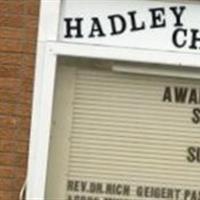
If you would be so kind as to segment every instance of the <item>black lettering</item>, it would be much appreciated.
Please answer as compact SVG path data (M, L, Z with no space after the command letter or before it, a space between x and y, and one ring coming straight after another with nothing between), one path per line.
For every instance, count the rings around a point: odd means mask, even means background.
M200 147L198 147L197 150L197 162L200 162Z
M180 29L176 29L173 34L172 37L173 44L178 48L182 48L186 45L187 41L185 38L187 35L187 31L188 30L184 29L178 28ZM183 37L180 41L180 37L182 35Z
M145 28L145 24L143 20L139 26L136 22L136 16L137 12L135 11L131 11L133 12L128 12L129 16L130 14L131 22L131 29L129 30L134 31L144 30Z
M191 29L191 37L192 37L191 41L191 45L188 47L191 49L197 49L198 48L197 43L198 42L200 42L200 34L198 38L199 30L197 29Z
M74 189L74 181L69 180L67 184L67 190L69 191L73 191Z
M83 38L82 31L81 32L82 27L81 25L83 18L73 18L75 19L69 18L65 18L64 20L66 24L66 33L64 37L67 38L73 38L71 37L79 38ZM72 34L72 30L77 34L74 34L74 37ZM74 25L72 25L72 22L74 22Z
M107 17L109 18L111 25L111 33L109 34L113 35L117 35L123 33L126 29L126 22L123 16L122 16L118 14L114 15L111 15ZM117 19L118 21L120 25L119 27L119 24L117 28L117 25Z
M105 35L102 28L101 24L98 18L94 17L90 20L94 21L92 22L92 26L91 31L89 35L90 39L92 37L98 36L99 37L105 36Z
M96 193L103 193L102 186L102 184L101 183L97 183L96 189Z
M160 198L161 197L161 193L160 188L155 188L154 190L154 194L155 198Z
M137 197L143 197L142 199L146 198L157 199L176 199L174 198L178 199L181 191L180 189L175 189L163 187L153 187L143 186L145 187L140 186L136 188L136 193Z
M144 187L141 186L137 187L136 193L137 197L142 197L143 195L143 188Z
M190 196L191 194L190 190L184 190L184 200L187 200L191 198Z
M81 181L80 185L81 183L81 191L84 192L86 191L87 182Z
M91 193L95 193L96 191L96 183L92 182L90 184L90 191Z
M73 199L71 195L68 195L68 198L66 199L71 200Z
M194 162L196 158L195 153L196 152L196 148L194 147L189 147L187 151L188 151L188 155L187 158L188 162Z
M179 197L181 190L179 189L175 189L175 192L176 200L180 199L179 198ZM173 196L170 197L173 198ZM172 195L173 195L173 194L172 193Z
M106 187L106 194L112 194L113 193L112 190L112 185L111 184L107 184Z
M195 125L196 124L200 123L200 108L194 108L193 110L193 114L192 121Z
M166 25L166 21L164 17L165 13L165 9L163 8L152 8L154 9L149 9L150 13L151 11L152 19L152 25L149 27L154 28L158 28L165 27Z
M115 186L114 184L113 187L114 187L116 191L115 194L120 195L122 194L122 185L119 184Z
M188 154L187 160L190 162L195 162L193 161L200 162L200 147L189 147L188 150L189 156Z
M170 87L166 87L164 93L162 101L165 102L165 101L172 102L171 89Z
M178 7L170 7L170 9L174 15L176 19L176 21L174 25L175 26L183 26L183 23L181 22L181 18L183 14L183 13L186 8L185 6L182 6Z
M152 197L152 193L153 193L151 188L149 187L145 187L144 190L144 196L147 198L151 198Z
M129 196L130 194L130 186L129 185L125 185L124 188L123 195Z
M186 101L187 94L188 92L188 88L175 87L175 99L176 103L185 103Z
M77 181L74 181L74 191L79 191L79 183L81 182Z
M195 89L191 89L190 96L188 102L190 104L192 103L197 104L198 102L197 91Z

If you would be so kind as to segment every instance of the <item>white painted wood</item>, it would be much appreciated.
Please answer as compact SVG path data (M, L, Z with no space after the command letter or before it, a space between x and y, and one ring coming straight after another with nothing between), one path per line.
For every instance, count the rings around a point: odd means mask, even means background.
M147 50L131 49L110 47L106 46L100 46L84 44L62 43L57 42L57 43L50 42L49 45L53 50L55 54L61 55L65 55L79 57L97 58L121 61L127 61L144 63L157 64L172 65L190 67L200 67L199 56L199 54L192 54L178 53L174 54L173 52L169 51L162 51L154 52Z
M49 137L51 122L51 117L53 97L54 83L55 74L56 66L56 55L51 54L51 49L46 49L44 44L39 43L39 47L37 64L35 79L34 93L33 110L32 118L31 133L29 153L28 173L27 184L27 197L26 195L27 200L34 199L44 199L45 186L46 182L47 163L49 146Z
M37 159L37 150L36 152L38 137L37 130L39 129L40 123L40 117L41 103L40 105L41 100L41 96L43 92L43 91L41 87L43 75L43 70L45 69L41 67L44 66L44 59L43 59L45 55L45 45L41 43L42 44L38 44L38 55L36 65L34 87L34 96L32 110L32 115L31 132L29 146L29 158L28 163L27 182L27 186L26 199L31 199L35 192L36 195L38 191L37 185L35 183L35 179L38 175L35 170L35 166L39 165L38 164Z
M160 76L164 76L182 78L187 78L200 79L200 70L197 68L193 69L186 67L182 68L173 66L162 66L164 67L157 66L139 65L127 65L121 64L121 66L118 62L118 64L114 64L112 67L113 71L124 73L144 74L151 75Z
M38 41L42 41L44 42L49 40L52 41L57 41L59 23L61 0L41 0L40 7L40 17L39 26Z
M26 198L27 200L34 199L44 199L45 187L46 179L47 163L49 143L49 134L51 114L52 108L51 110L53 94L54 78L56 67L56 55L51 54L50 49L46 48L46 42L50 40L55 41L57 40L58 32L59 16L60 12L61 0L52 1L46 0L41 0L40 5L40 16L39 20L38 41L37 47L36 66L35 75L33 104L32 111L31 132L29 150L28 170L27 175L27 187Z

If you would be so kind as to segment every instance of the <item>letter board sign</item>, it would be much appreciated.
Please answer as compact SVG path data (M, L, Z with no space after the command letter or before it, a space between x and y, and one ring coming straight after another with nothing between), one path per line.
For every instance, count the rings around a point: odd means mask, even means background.
M115 72L108 70L112 64L98 61L88 62L76 58L73 62L68 61L65 65L59 66L56 87L55 107L54 109L50 152L55 156L49 159L48 185L47 189L49 200L53 197L68 200L151 200L159 199L184 200L199 200L200 196L200 148L199 144L200 138L199 130L200 126L200 80L195 79L133 74Z
M60 28L59 37L61 42L68 42L118 47L127 48L132 48L156 51L165 51L199 53L200 43L200 27L198 19L199 15L200 5L194 2L192 4L185 1L174 2L146 0L124 0L123 2L116 0L108 1L104 0L100 1L96 0L93 1L89 0L67 0L63 2L62 8L62 12L60 20Z

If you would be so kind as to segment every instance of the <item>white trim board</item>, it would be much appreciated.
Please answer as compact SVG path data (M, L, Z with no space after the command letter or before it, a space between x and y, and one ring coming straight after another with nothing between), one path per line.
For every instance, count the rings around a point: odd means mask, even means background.
M52 42L48 42L49 47L55 54L60 55L84 57L93 58L107 59L111 60L136 62L145 63L157 64L170 65L180 66L193 67L200 67L200 61L199 63L200 55L200 54L182 53L177 53L170 51L154 51L143 49L123 48L117 47L119 48L108 46L101 46L82 44L66 43Z

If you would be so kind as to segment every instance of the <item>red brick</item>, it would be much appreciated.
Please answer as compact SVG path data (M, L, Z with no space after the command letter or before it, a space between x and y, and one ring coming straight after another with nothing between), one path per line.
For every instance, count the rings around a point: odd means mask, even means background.
M1 178L0 179L0 190L3 191L9 191L13 190L13 179Z
M0 38L4 38L11 39L21 40L24 39L24 30L21 28L5 27L0 27Z
M20 191L24 183L25 179L23 178L17 178L13 180L13 184L14 182L13 186L13 190L16 191Z
M0 127L3 127L8 129L12 128L16 128L17 122L17 118L12 116L4 116L0 115Z
M15 163L14 163L16 167L20 167L25 168L27 165L27 155L20 154L16 154L15 159Z
M25 39L28 41L36 41L37 40L38 30L37 28L33 27L28 27L30 28L26 28L25 32L24 36L25 34Z
M39 14L39 9L40 1L38 0L28 0L30 1L26 1L25 10L26 8L25 12L26 14L31 15L38 16Z
M26 65L22 66L20 72L20 73L23 78L33 78L34 76L34 67L30 66L26 66L28 65L24 66Z
M20 76L20 69L22 69L18 66L12 65L0 65L0 77L4 77L4 78L8 77L13 78L19 78Z
M16 142L11 140L1 140L0 143L0 152L9 152L9 153L13 152L16 148Z
M0 166L0 177L3 178L13 178L15 174L15 171L13 167L5 166Z
M26 154L28 151L28 143L24 141L19 141L15 143L15 152L20 153Z
M8 13L8 2L4 1L1 1L0 3L0 7L1 15L4 14Z
M21 92L20 97L21 97L19 102L22 103L29 104L31 107L32 102L32 98L33 96L32 92L28 92L24 91L26 92Z
M35 16L27 15L25 19L25 28L36 28L34 29L38 28L38 16Z
M21 116L24 117L30 117L31 115L31 105L27 104L21 104L17 105L17 108L14 112L14 114L21 117ZM0 113L1 111L1 103L0 105ZM8 110L11 112L12 112L12 110Z
M18 191L13 191L12 194L12 200L19 200L19 198L20 190Z
M17 65L21 65L23 60L22 59L22 54L15 53L11 53L7 54L8 53L1 53L0 51L0 64L4 64L5 66L5 64L12 65L12 64Z
M13 153L4 153L0 152L0 165L14 166L13 165L13 164L16 160L16 159Z
M32 107L32 92L26 91L21 90L20 93L16 94L12 93L14 94L10 93L12 94L4 94L4 93L0 91L0 96L1 94L3 95L1 99L2 99L2 102L7 101L9 101L11 103L15 103L24 104L31 107L30 108ZM8 93L7 91L6 93Z
M9 115L15 115L16 111L16 106L18 105L4 102L0 102L0 114Z
M13 191L0 191L0 200L14 200L13 197ZM18 198L18 200L19 200L19 199Z
M30 130L30 120L32 96L35 60L35 55L37 36L38 22L39 8L40 0L0 0L0 81L0 158L0 200L18 200L19 193L26 174L28 146Z
M29 141L30 133L30 128L26 129L25 128L21 128L18 130L18 134L17 132L16 135L15 140L18 141Z
M26 92L32 92L33 90L33 78L27 78L24 80L23 81L21 89Z
M0 76L0 88L2 88L6 90L10 90L17 91L19 90L21 84L21 80L14 78L1 78Z
M5 39L1 39L0 42L0 51L3 52L11 53L13 52L18 53L22 53L24 51L23 47L23 43L21 41L17 40L11 40Z
M29 129L30 125L31 121L30 123L31 119L30 117L20 117L19 120L19 125L18 123L19 127L20 127L24 129Z
M24 2L22 1L16 0L18 1L12 1L14 0L8 1L3 1L1 0L0 3L0 7L1 15L4 14L17 14L19 15L24 13Z
M14 173L14 177L19 178L23 178L23 181L26 176L26 169L24 168L19 167L21 168L17 167L16 167L13 169Z
M18 92L17 91L5 90L1 89L3 90L0 90L0 93L1 101L6 102L4 101L12 102L16 102L16 101L18 98Z
M8 127L4 128L6 127L0 127L0 139L13 140L15 139L15 129L9 129Z
M23 47L23 53L27 53L31 54L35 53L36 49L36 42L32 42L26 41L28 42L24 42Z
M25 17L20 15L1 15L0 20L0 26L6 27L19 28L23 28L25 23Z
M35 62L36 56L33 54L23 54L23 61L22 65L27 66L34 68L35 64Z

